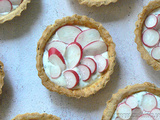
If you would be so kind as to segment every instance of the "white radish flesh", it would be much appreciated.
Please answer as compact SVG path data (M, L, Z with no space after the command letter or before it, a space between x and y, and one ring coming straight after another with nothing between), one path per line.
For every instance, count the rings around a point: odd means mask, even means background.
M139 120L154 120L154 119L151 115L147 114L145 114L141 115L138 119Z
M148 16L145 21L145 26L150 29L155 27L157 25L158 21L157 17L154 15L152 14Z
M84 81L86 81L90 79L91 75L91 70L89 69L90 68L85 65L82 64L78 66L79 72L81 76L81 79Z
M126 103L127 104L133 109L137 107L138 105L138 101L136 97L132 96L131 96L127 98Z
M143 113L141 109L140 108L136 108L132 110L132 111L131 119L129 120L137 120Z
M10 1L8 0L0 0L0 13L9 12L12 10L12 5Z
M154 47L151 52L152 57L157 60L160 60L160 46L156 47Z
M10 0L13 5L17 5L21 4L23 0Z
M66 42L64 43L69 43L74 42L74 41L77 36L81 31L81 29L75 26L65 25L67 26L64 26L59 29L58 28L57 34L61 41Z
M58 79L56 78L60 77L61 73L61 70L59 66L50 66L50 75L52 79Z
M151 112L152 117L153 116L155 120L160 120L160 109L158 108L153 109Z
M98 31L95 29L89 29L82 31L77 37L75 40L77 42L80 44L81 44L82 48L88 44L92 42L100 39L100 35Z

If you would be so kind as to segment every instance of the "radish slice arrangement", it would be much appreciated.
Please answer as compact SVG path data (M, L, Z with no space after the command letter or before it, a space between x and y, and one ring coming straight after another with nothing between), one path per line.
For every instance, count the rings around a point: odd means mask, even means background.
M131 96L127 98L126 103L128 105L133 109L137 107L138 106L138 102L136 98L133 96Z
M157 17L155 15L151 14L152 15L149 15L145 21L145 26L148 28L153 28L157 25L158 21Z

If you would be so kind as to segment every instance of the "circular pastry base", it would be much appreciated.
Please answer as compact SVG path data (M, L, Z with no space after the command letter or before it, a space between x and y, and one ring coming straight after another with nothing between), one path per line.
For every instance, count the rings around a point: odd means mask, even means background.
M4 70L3 71L4 66L2 62L0 60L0 95L2 92L2 88L4 84L4 80L3 80L5 75Z
M158 8L160 8L160 1L158 0L154 1L149 2L149 4L143 8L143 10L138 16L138 20L135 25L136 25L136 28L134 32L135 34L135 41L137 44L137 48L140 53L141 53L141 57L145 60L146 60L147 64L151 66L156 70L158 70L156 71L160 70L160 62L159 62L152 58L152 57L148 52L143 46L142 39L141 41L142 36L142 32L144 24L144 22L148 15L154 10Z
M55 24L48 26L44 32L37 45L37 54L36 58L37 62L36 66L37 68L39 77L42 79L42 83L45 87L51 91L57 92L60 94L64 94L68 96L69 97L74 97L78 98L83 97L87 97L95 93L104 87L105 87L106 83L110 80L110 76L113 72L113 71L115 64L115 55L116 57L115 49L115 45L112 40L111 36L110 36L108 31L103 27L101 23L96 22L92 19L85 16L82 16L74 15L70 17L64 17L63 19L57 20L56 19ZM46 44L49 40L52 35L61 27L65 25L76 25L85 26L91 28L97 29L99 32L102 38L107 45L108 47L109 65L108 69L104 72L101 74L100 78L96 80L96 82L84 88L80 89L73 90L62 87L55 84L48 78L43 67L43 55Z

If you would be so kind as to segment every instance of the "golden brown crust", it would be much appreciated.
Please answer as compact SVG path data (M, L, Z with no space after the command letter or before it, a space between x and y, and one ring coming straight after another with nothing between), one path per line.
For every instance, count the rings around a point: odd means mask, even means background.
M0 60L0 95L2 92L2 88L4 84L4 80L3 80L5 75L4 70L4 66L2 62Z
M143 8L143 10L138 16L138 21L136 23L136 28L134 32L135 34L135 41L137 44L137 48L140 53L141 53L141 57L145 60L146 60L147 64L151 66L156 70L158 70L156 71L160 70L160 62L159 62L152 58L150 54L148 52L143 46L142 39L141 41L142 35L142 33L144 22L147 16L154 10L158 8L160 8L160 0L157 0L149 2L149 4Z
M102 118L102 120L110 120L112 117L116 109L118 104L124 99L131 95L142 91L146 91L154 94L158 96L160 96L160 88L157 88L155 85L148 82L146 82L142 84L136 84L132 86L128 86L123 89L120 89L117 93L112 95L112 98L108 101L107 102L107 107L104 111Z
M31 2L31 0L23 0L23 2L18 6L20 7L18 7L14 10L8 14L0 17L0 24L4 23L4 22L12 20L14 17L22 15L21 14L21 12L27 8L27 4Z
M68 96L69 97L74 97L78 98L83 97L87 97L95 93L104 87L109 80L110 79L110 75L114 72L113 71L115 64L115 55L116 57L115 49L115 45L112 40L111 36L110 36L108 31L103 27L101 23L96 22L92 19L85 16L82 16L74 15L70 17L66 17L62 19L58 20L55 21L55 24L48 26L44 32L37 45L37 54L36 58L37 62L36 66L37 68L39 77L42 79L42 83L45 87L51 91L57 92L60 94L64 94ZM102 74L99 80L98 80L93 84L87 87L81 89L73 90L67 89L63 87L57 85L50 81L45 72L43 66L43 55L46 44L49 40L50 37L55 33L57 29L65 25L80 25L85 26L90 28L94 28L98 30L101 36L105 42L108 46L109 62L109 66L107 70Z
M108 5L108 4L117 2L119 0L78 0L80 4L84 4L90 7L94 6L98 7L102 5Z
M11 120L60 120L60 118L56 116L47 114L45 113L41 114L37 113L25 113L27 114L18 115L14 118Z

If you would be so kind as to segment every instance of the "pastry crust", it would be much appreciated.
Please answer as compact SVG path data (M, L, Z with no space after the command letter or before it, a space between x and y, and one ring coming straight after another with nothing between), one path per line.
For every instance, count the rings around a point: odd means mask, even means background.
M108 4L117 2L119 0L78 0L81 5L84 4L85 4L90 7L94 6L98 7L102 5L108 5Z
M55 24L48 26L44 32L37 45L37 54L36 58L37 62L36 66L37 68L39 77L42 79L42 83L45 87L51 91L57 92L60 94L64 94L68 96L69 97L74 97L78 98L83 97L87 97L95 93L104 87L105 87L106 83L110 80L110 76L113 72L113 71L115 64L115 60L116 54L115 49L115 45L108 31L103 27L101 23L97 22L96 22L91 18L84 16L72 15L74 16L69 17L65 17L62 19L57 20L56 19ZM101 74L101 77L94 83L84 88L80 89L73 90L62 87L55 84L48 78L43 67L43 55L46 44L49 40L52 35L61 27L65 25L80 25L85 26L91 28L97 29L99 32L104 41L108 46L109 64L109 66L107 70Z
M160 62L159 62L152 58L152 57L148 52L143 46L142 39L141 41L142 35L142 33L144 22L147 16L154 10L158 8L160 8L160 0L157 0L149 2L149 4L143 8L143 10L138 16L138 20L135 25L136 25L136 28L134 32L135 34L135 41L137 44L137 48L140 53L141 53L141 57L145 60L146 60L147 64L151 66L156 70L158 70L156 71L160 70Z
M11 120L60 120L60 118L56 116L47 114L45 113L41 114L37 113L25 113L27 114L18 115L14 118Z
M19 16L20 16L22 11L26 9L27 9L27 4L31 2L31 0L23 0L23 2L14 10L8 14L0 17L0 24L4 23L4 22L12 20L14 17Z
M3 80L5 75L4 71L3 67L4 69L4 66L2 62L0 60L0 95L2 92L2 88L4 84L4 80Z
M131 95L142 91L146 91L154 94L155 95L160 96L160 88L157 88L155 85L148 82L146 82L142 84L136 84L132 86L128 86L123 89L120 89L117 93L112 95L112 98L108 101L107 102L107 107L104 111L102 118L102 120L111 120L112 117L116 109L118 104L124 99Z

